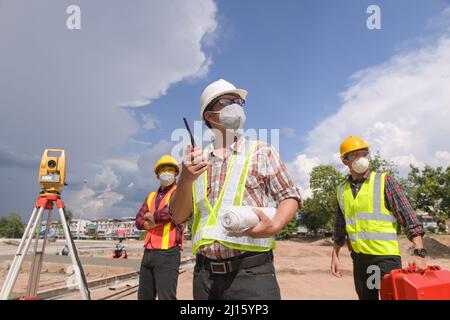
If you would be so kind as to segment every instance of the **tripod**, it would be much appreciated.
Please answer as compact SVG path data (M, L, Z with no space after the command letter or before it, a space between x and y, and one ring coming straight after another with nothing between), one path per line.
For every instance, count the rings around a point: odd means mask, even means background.
M36 201L35 206L9 270L0 293L0 300L7 300L10 296L25 257L36 232L36 236L31 265L26 295L30 297L36 296L38 288L42 264L49 231L51 214L54 204L57 206L66 241L69 249L69 255L75 271L75 275L83 300L90 300L90 294L84 272L78 256L76 247L68 226L65 214L65 207L59 193L41 193ZM45 232L41 246L39 247L40 231L44 209L48 210L48 215Z

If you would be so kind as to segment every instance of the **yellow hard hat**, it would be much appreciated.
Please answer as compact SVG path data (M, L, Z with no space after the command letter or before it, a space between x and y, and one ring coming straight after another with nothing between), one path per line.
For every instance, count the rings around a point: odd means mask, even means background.
M158 174L158 171L161 166L165 166L166 165L174 167L177 171L178 174L180 170L180 168L176 160L170 155L163 155L157 162L155 166L154 165L154 170L155 174Z
M362 139L355 136L349 136L344 140L340 146L340 155L342 160L344 156L344 155L350 152L357 150L369 148L369 145Z

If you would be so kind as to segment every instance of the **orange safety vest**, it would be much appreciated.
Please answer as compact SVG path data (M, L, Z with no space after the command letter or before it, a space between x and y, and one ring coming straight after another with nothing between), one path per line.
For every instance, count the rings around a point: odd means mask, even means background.
M146 236L144 243L144 247L149 247L149 245L151 249L168 249L176 246L176 225L169 221L154 228L147 231ZM151 192L147 199L147 203L149 210L150 214L154 214L156 210L156 198L157 192ZM165 195L158 206L158 210L164 208L168 203L173 192L176 188L175 184Z

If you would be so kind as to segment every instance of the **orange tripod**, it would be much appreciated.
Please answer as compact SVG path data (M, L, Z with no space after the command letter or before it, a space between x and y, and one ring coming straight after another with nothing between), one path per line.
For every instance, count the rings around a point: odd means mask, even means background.
M67 223L64 204L59 193L41 193L38 197L33 211L6 278L0 294L0 299L5 300L9 299L24 259L29 249L34 236L36 237L35 242L26 296L31 297L36 297L38 288L41 270L50 224L51 213L55 204L58 210L65 237L69 250L69 256L75 271L75 275L81 295L84 300L90 300L90 294L84 272L78 256L76 247L71 234ZM44 210L48 210L48 216L46 221L45 232L41 245L39 248L40 232Z

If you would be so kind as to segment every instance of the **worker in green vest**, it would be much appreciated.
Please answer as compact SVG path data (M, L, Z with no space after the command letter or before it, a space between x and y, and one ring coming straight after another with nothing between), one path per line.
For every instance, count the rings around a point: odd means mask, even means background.
M397 223L401 224L404 228L408 238L413 244L414 248L409 264L415 266L417 272L423 272L426 268L426 259L427 253L422 241L424 231L409 203L393 177L383 173L370 171L370 161L369 146L364 140L354 136L350 136L340 145L340 153L343 164L350 169L350 175L337 187L337 195L338 209L336 217L334 237L334 244L332 252L331 271L334 276L342 277L339 253L341 247L347 244L353 261L353 273L356 292L361 300L378 300L381 279L392 270L401 268L402 266L397 235Z
M244 108L247 90L239 89L229 82L221 79L207 86L201 95L200 104L200 117L214 133L214 141L203 150L190 149L184 159L178 186L169 203L169 210L175 223L183 223L192 216L192 232L193 252L196 256L193 281L193 295L195 300L249 299L276 300L281 298L273 261L274 237L295 215L301 204L299 188L294 185L277 150L266 142L247 140L242 131L245 118ZM256 208L253 215L260 222L250 229L236 234L229 232L224 228L220 218L225 211L225 206L240 210L244 206ZM269 207L273 207L276 203L276 213L271 219L268 215ZM246 213L252 215L250 209Z

